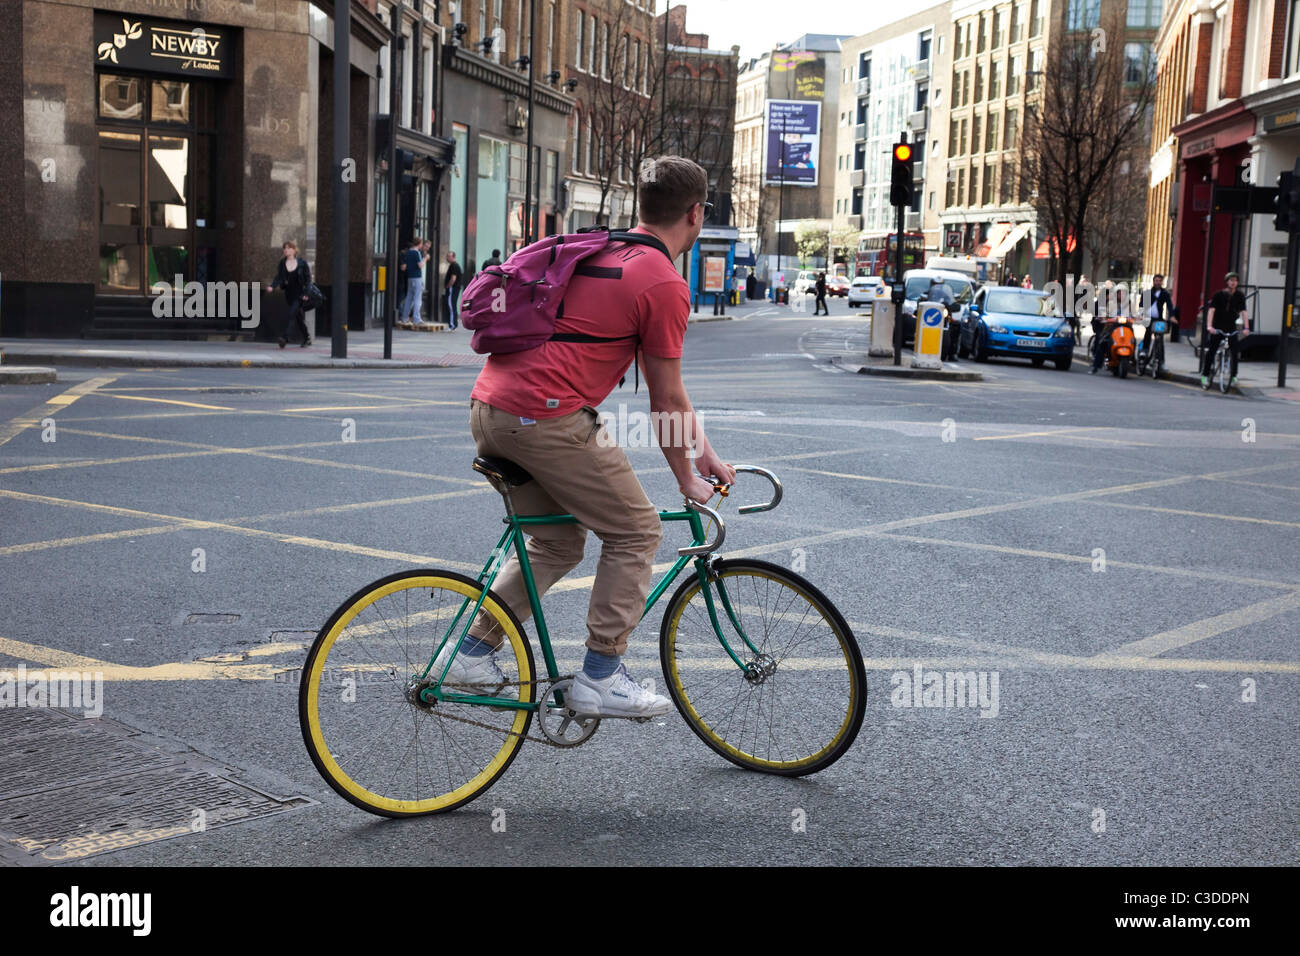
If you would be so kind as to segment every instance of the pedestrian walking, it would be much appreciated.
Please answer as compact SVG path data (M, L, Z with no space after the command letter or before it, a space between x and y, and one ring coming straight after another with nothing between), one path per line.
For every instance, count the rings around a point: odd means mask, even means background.
M407 281L406 294L399 309L398 322L410 320L415 325L423 325L422 314L423 274L424 258L422 254L423 242L421 237L412 237L410 245L403 255L400 268Z
M291 326L295 325L300 329L303 341L299 347L308 347L312 341L306 324L304 306L308 299L307 291L312 282L310 268L306 260L298 258L296 245L293 240L286 240L282 245L283 255L272 283L264 287L267 293L278 287L282 289L289 312L278 340L279 347L283 349L287 344Z
M826 299L826 292L827 286L824 272L819 272L815 284L815 295L816 295L814 315L824 313L829 315Z
M485 271L489 267L501 265L500 253L500 249L493 249L490 257L483 262L482 267ZM468 282L466 282L466 287L468 287Z
M458 301L461 288L460 280L463 274L461 267L457 262L455 252L449 251L446 257L448 265L444 275L444 297L447 313L449 329L453 330L457 328L458 322Z

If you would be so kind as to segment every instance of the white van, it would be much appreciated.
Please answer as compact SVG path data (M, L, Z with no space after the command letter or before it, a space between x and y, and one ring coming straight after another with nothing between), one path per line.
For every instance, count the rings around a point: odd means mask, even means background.
M960 273L973 282L978 280L979 271L977 261L974 256L962 256L958 257L932 257L926 260L925 269Z

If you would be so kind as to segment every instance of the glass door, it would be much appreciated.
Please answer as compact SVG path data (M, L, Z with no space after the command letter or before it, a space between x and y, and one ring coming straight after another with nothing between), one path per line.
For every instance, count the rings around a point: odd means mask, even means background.
M100 263L98 288L101 292L116 294L142 294L142 256L145 240L145 226L142 213L141 154L141 137L140 133L100 130L98 143Z
M100 261L98 291L103 294L146 295L160 282L171 284L196 278L195 247L196 227L207 230L214 225L202 207L210 204L210 190L196 187L196 175L211 178L212 135L196 134L190 94L198 90L199 113L211 113L211 96L203 84L116 74L99 74L98 145ZM204 127L215 122L208 115Z
M147 138L148 161L145 174L148 200L148 226L146 230L146 288L151 288L159 282L174 283L176 276L189 277L189 252L192 247L190 205L190 138L185 136L151 134Z

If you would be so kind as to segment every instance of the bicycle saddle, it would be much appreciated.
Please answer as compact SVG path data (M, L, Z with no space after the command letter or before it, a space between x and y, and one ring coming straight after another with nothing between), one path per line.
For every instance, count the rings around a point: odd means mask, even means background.
M474 470L492 479L498 480L512 486L518 486L523 485L533 480L532 476L525 469L511 461L503 458L486 456L475 457L472 466Z

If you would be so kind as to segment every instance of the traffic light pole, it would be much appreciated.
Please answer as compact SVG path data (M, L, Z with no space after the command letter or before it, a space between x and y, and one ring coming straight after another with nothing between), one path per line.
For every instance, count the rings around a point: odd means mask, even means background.
M1278 348L1278 374L1277 384L1280 389L1286 385L1287 361L1290 332L1294 318L1298 264L1297 260L1300 255L1300 233L1291 232L1289 236L1286 277L1284 285L1284 297Z
M897 214L897 233L895 247L895 285L902 283L903 269L903 234L905 223L905 206L896 206ZM893 364L897 366L901 365L901 353L903 340L901 319L902 313L902 303L898 302L895 307L894 326L894 357Z
M903 132L893 150L891 166L891 203L895 206L897 213L895 244L894 287L891 297L894 307L893 349L895 366L901 365L901 353L903 340L901 320L905 298L905 289L903 282L905 213L911 202L911 192L913 185L911 174L911 153L907 146L907 133ZM914 334L919 335L919 329Z

